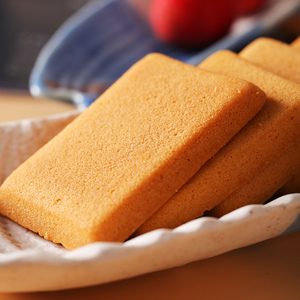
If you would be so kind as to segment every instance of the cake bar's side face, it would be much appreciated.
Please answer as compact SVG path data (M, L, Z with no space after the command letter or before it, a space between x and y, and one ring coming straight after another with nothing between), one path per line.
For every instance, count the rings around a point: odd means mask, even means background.
M278 158L268 164L264 170L260 172L252 178L244 185L224 200L208 214L215 217L220 217L240 207L251 204L262 204L269 200L275 193L282 186L295 175L300 166L300 142L294 145Z
M258 204L268 200L265 195L268 197L272 196L272 194L284 184L287 177L291 178L286 185L287 189L282 188L282 192L286 193L291 192L300 192L300 186L299 182L300 177L300 173L295 171L295 167L299 164L295 162L294 166L289 168L285 168L282 176L274 174L278 178L282 178L277 180L274 179L273 185L270 181L269 187L265 187L262 191L266 190L267 192L261 194L261 196L257 195L252 197L249 195L248 200L255 204L254 200L255 196L258 200ZM273 59L268 59L268 64L274 74L280 75L281 69L288 70L291 62L291 58L300 57L300 53L297 53L289 50L290 46L273 40L266 39L262 39L258 43L266 46L269 43L275 43L283 52L275 51ZM294 60L294 72L290 71L288 76L284 76L299 84L298 80L300 75L300 68L299 59ZM300 130L296 125L295 130L295 141L300 139ZM295 160L297 156L297 147L293 150L289 150L289 153L293 153L294 157L290 157L291 161ZM291 165L288 161L287 155L283 155L281 158L282 161L287 160L287 166ZM267 95L269 95L269 93L263 85L258 84L258 82L253 80L248 79L253 82L255 82L266 91ZM295 95L295 99L299 101L300 95L297 91L294 95ZM248 57L246 53L246 55L251 64L253 60L249 58L255 54L253 53ZM299 38L294 42L296 47L297 41L300 46L300 40ZM246 193L244 192L248 189L246 188L241 188L241 192ZM249 191L252 184L251 181L248 183ZM219 207L225 207L226 200ZM282 86L288 91L291 91L288 86L286 87ZM273 81L273 86L277 84L277 80ZM257 192L257 189L253 188L253 193ZM226 60L226 54L224 57L219 59ZM282 122L283 127L287 122ZM298 151L298 161L300 156L300 154ZM234 198L236 196L231 196L228 198ZM276 88L272 90L276 93ZM238 192L233 194L238 196ZM280 60L281 65L277 64ZM289 52L291 56L287 56ZM266 80L267 86L269 84ZM234 200L231 201L233 204ZM252 48L249 46L250 50ZM228 52L227 54L229 56L230 56ZM274 164L276 162L271 162ZM228 203L228 208L230 205ZM264 69L262 64L261 68L262 67ZM278 96L280 96L281 92ZM229 211L227 208L227 212Z
M280 189L276 192L276 196L278 197L284 195L294 193L300 193L300 166L299 169L296 174L294 174L290 180L283 185L285 186L280 187ZM300 160L299 157L298 159ZM300 157L300 154L299 155Z
M300 130L300 86L249 63L230 51L223 51L213 55L201 63L199 67L209 71L239 77L254 83L267 93L268 99L262 110L223 148L199 170L195 176L188 182L169 200L137 230L137 235L160 227L173 228L183 223L201 216L205 211L213 208L263 168L267 163L280 155L299 138Z
M178 189L216 152L243 126L247 119L254 115L261 108L265 101L265 94L254 85L240 80L210 74L161 55L150 55L135 65L80 116L56 137L22 165L8 178L0 189L0 212L22 225L55 242L61 243L70 250L95 241L123 241ZM240 111L245 118L234 116Z
M299 51L295 49L289 45L279 41L267 38L259 38L247 46L241 51L239 55L243 58L249 61L258 65L263 68L283 77L290 80L300 83L300 58Z

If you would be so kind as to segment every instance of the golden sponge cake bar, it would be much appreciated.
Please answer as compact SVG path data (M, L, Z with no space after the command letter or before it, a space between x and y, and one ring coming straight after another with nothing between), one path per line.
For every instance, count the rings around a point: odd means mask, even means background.
M213 155L259 111L265 102L266 96L258 87L245 81L209 73L159 54L152 54L143 59L129 70L80 116L30 158L8 177L0 189L0 213L52 241L63 244L67 249L73 249L97 241L121 242L125 240L187 181Z
M207 215L216 217L220 217L236 209L246 205L255 204L263 204L273 196L278 189L282 187L282 185L290 180L296 173L300 166L300 141L295 145L294 145L278 158L274 160L265 167L263 171L260 172L252 178L244 185L238 189L225 199L211 211Z
M296 82L300 85L300 55L299 51L300 47L300 36L290 45L286 44L279 41L267 38L262 38L258 39L251 43L240 52L240 56L241 56L251 62L258 64L262 67L279 75L285 78ZM282 188L282 193L300 192L300 172L293 177L293 182L290 186L287 182L287 186ZM298 182L298 188L296 187Z
M289 193L300 191L300 184L297 188L297 171L300 167L300 148L299 144L292 148L279 158L269 163L266 169L261 172L252 179L246 184L224 200L211 211L211 215L219 217L235 209L248 204L261 204L269 200L277 191L277 196ZM300 53L295 52L289 45L270 39L262 38L253 42L241 51L240 56L251 62L257 63L259 60L259 64L266 69L278 75L284 73L284 77L295 82L300 83L300 61L294 58L296 57L300 58ZM290 67L293 60L293 71ZM298 139L300 141L300 132ZM266 62L265 66L262 61ZM262 55L258 57L260 54L260 50Z
M278 195L282 195L292 193L300 193L300 169L299 167L299 171L278 191ZM295 49L300 50L300 36L294 40L291 44L291 46Z
M299 167L299 171L292 177L290 181L289 181L280 189L278 193L280 196L280 194L282 195L290 193L300 193L300 169ZM294 40L291 44L291 46L295 49L300 50L300 36ZM300 82L298 82L299 83L300 85Z
M239 54L243 58L261 67L285 78L293 81L300 82L300 74L299 70L300 62L300 58L299 51L295 49L289 45L279 41L269 38L258 38L245 47Z
M227 51L221 51L211 56L201 63L199 68L214 72L233 76L247 80L255 84L265 91L268 98L263 108L235 137L201 168L194 177L190 180L169 200L139 228L136 234L140 234L158 228L172 228L203 215L206 210L210 210L218 204L260 171L271 161L281 155L299 138L300 126L300 86L252 64L241 58L237 54Z

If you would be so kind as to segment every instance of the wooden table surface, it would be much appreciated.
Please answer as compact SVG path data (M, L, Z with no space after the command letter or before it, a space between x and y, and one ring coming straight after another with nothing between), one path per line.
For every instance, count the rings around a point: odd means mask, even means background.
M300 300L300 231L296 232L223 254L216 257L191 263L187 265L111 283L91 287L62 291L30 293L0 293L0 300L58 299L82 299L86 300L93 299L145 299L187 299L217 299L268 300ZM6 92L0 95L0 122L23 118L43 116L74 109L73 106L55 101L34 99L27 95Z
M69 111L75 108L73 105L57 101L41 98L43 99L37 99L32 97L28 94L20 92L0 91L0 122L4 122L8 121L34 117L41 117L53 114Z

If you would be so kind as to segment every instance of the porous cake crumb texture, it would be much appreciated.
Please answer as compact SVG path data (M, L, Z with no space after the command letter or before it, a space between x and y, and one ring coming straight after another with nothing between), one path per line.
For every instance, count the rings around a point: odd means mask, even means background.
M209 73L158 54L148 56L139 62L128 71L79 117L23 164L6 180L0 189L0 209L1 213L50 240L62 244L70 250L97 241L108 241L121 242L126 239L185 183L212 156L260 110L265 101L265 94L256 86L245 81Z
M220 51L202 62L199 67L208 71L233 76L247 80L259 86L267 94L267 100L263 108L237 135L210 160L169 200L157 211L137 230L136 234L138 235L157 228L173 228L203 215L206 210L210 210L262 170L268 163L281 155L300 138L300 86L250 63L241 58L236 54L229 51Z

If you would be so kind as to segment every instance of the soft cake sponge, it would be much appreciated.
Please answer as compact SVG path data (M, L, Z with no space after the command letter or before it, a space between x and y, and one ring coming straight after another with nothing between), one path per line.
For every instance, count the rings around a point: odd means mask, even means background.
M140 61L129 70L80 116L53 139L30 158L8 177L0 189L0 212L22 225L57 243L61 243L69 250L97 241L121 242L125 240L187 181L192 177L207 160L211 157L260 110L266 99L264 92L254 85L246 81L209 73L159 54L151 54Z
M244 60L238 55L225 49L212 55L202 62L198 67L209 71L228 75L247 80L262 88L267 96L267 100L262 110L245 126L215 155L174 195L137 230L137 235L159 228L173 228L201 216L207 211L212 209L223 201L239 188L260 172L272 161L280 156L299 139L300 127L300 85L278 76Z

